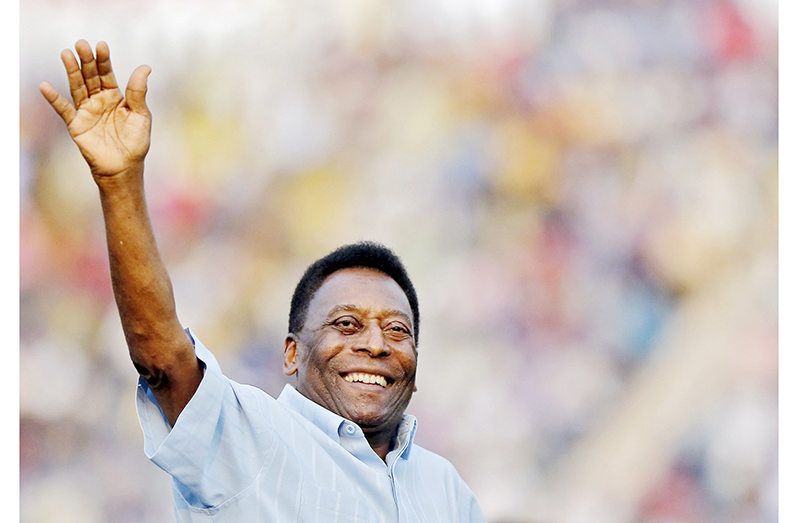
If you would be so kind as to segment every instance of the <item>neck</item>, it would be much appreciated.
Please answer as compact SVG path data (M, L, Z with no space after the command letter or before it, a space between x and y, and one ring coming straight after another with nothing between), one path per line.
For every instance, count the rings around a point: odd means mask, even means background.
M398 427L391 432L378 430L370 433L369 428L361 427L367 440L374 451L383 461L386 461L387 455L394 445L396 431Z

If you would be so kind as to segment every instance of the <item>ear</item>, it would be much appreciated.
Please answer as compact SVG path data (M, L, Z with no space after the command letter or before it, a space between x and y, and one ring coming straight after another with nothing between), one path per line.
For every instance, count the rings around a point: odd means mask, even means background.
M289 376L294 374L298 371L297 360L297 341L293 334L289 334L285 340L283 370L285 375Z

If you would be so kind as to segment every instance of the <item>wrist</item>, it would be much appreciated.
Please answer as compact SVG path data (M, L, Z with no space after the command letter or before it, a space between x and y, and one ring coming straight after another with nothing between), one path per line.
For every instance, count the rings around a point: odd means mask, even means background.
M111 192L128 191L131 189L137 189L143 186L144 163L142 161L136 163L125 169L113 174L99 174L92 171L93 178L101 194Z

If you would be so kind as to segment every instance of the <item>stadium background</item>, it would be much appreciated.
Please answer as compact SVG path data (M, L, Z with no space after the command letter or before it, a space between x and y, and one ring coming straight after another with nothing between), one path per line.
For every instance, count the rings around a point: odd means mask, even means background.
M311 1L23 1L20 5L20 187L20 452L21 522L172 522L169 477L145 459L134 407L135 372L127 356L111 292L96 188L61 122L37 92L45 79L67 94L59 53L80 38L108 41L121 84L139 63L151 64L149 103L155 119L146 183L153 222L175 289L180 317L215 352L228 375L276 394L285 382L279 366L291 291L307 263L343 243L365 238L382 241L402 255L419 290L422 320L417 394L408 409L420 419L419 442L449 458L474 490L491 522L777 522L777 8L775 0Z

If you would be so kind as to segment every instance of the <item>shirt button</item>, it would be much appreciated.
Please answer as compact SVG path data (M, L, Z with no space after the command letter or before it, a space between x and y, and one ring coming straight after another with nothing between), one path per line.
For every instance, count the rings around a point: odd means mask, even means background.
M354 435L356 431L354 425L348 424L345 427L345 432L350 435Z

